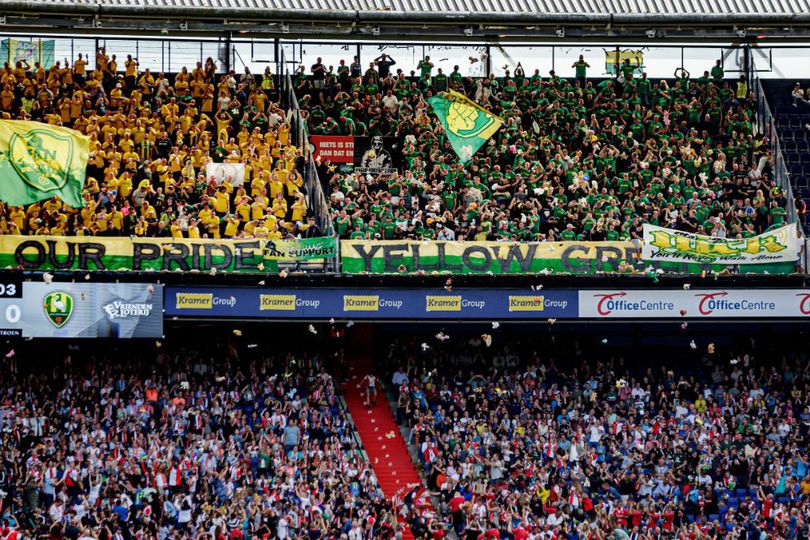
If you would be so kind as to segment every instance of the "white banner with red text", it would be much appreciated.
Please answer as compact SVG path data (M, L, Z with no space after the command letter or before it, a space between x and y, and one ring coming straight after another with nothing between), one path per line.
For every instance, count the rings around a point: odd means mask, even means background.
M648 319L647 318L789 318L810 316L810 289L713 289L691 290L687 289L657 290L616 290L580 290L578 294L580 318L610 319L621 318Z

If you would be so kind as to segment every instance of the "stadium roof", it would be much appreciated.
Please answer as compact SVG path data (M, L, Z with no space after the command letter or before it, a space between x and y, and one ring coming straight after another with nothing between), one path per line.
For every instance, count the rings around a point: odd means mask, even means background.
M112 14L150 10L157 16L168 14L201 15L200 10L216 10L216 15L253 16L264 13L309 13L316 17L330 12L348 14L356 13L427 14L437 17L481 15L530 16L537 19L561 15L632 17L640 18L665 17L680 20L692 18L740 17L751 20L799 17L810 13L810 0L280 0L24 0L1 0L0 4L38 10L89 8Z
M35 17L51 22L57 17L73 18L86 17L110 21L127 19L145 22L152 20L209 21L208 29L215 30L210 22L219 22L219 29L239 30L233 26L261 23L348 23L355 26L382 25L384 29L396 26L406 34L414 35L420 29L412 25L455 26L475 25L475 35L486 35L484 25L521 26L528 29L544 27L589 28L601 27L603 35L620 35L625 28L657 25L675 30L681 25L704 28L709 34L719 29L768 28L793 31L801 27L803 33L810 29L810 0L0 0L0 12L13 22L14 16ZM273 28L264 28L266 32L274 32Z

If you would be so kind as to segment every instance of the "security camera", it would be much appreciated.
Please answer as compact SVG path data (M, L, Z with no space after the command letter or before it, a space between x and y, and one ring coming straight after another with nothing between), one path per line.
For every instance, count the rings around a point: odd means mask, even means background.
M564 38L565 36L565 29L563 28L559 28L555 30L555 33L558 38Z
M285 34L288 34L290 30L289 26L290 25L286 23L282 23L281 26L281 32Z
M657 31L654 29L650 29L645 32L646 37L651 39L656 37L657 35Z
M92 23L93 28L102 28L102 24L101 20L97 19L93 19L93 25Z
M381 32L381 30L379 26L376 26L372 28L372 35L375 36L379 36Z
M737 36L742 39L746 37L747 33L746 29L739 29L741 30L737 30Z
M472 36L474 31L472 27L468 27L464 29L464 35L470 37Z
M0 16L0 25L5 25L7 21L6 16Z
M186 21L184 21L179 24L179 30L183 31L187 31L188 29L188 22Z

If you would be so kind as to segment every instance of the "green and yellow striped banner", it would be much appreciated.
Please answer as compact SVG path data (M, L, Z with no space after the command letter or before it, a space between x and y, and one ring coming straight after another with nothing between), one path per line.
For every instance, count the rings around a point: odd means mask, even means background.
M211 271L260 273L277 270L279 261L290 262L328 259L337 256L337 240L331 237L293 240L236 239L185 239L163 238L25 236L7 235L0 237L0 267L15 267L30 270L181 271Z

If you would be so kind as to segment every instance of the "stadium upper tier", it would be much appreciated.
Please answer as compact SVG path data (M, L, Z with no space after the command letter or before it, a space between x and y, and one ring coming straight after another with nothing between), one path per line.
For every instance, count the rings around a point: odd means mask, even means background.
M171 76L138 69L138 60L117 58L99 49L92 72L85 58L55 63L50 69L18 63L14 66L5 65L0 74L0 118L32 120L74 128L90 138L90 151L83 196L84 208L71 209L55 198L25 207L0 206L0 232L5 234L54 235L124 235L187 238L249 237L279 239L294 235L321 235L317 227L307 231L307 205L303 190L301 151L292 144L284 111L278 105L272 76L219 74L212 59ZM222 182L205 175L208 162L244 163L244 185L226 176Z
M419 73L406 74L393 70L390 58L382 57L366 69L344 64L322 73L318 64L298 71L294 81L302 108L307 112L310 133L318 135L362 135L380 137L368 152L379 152L378 161L402 162L402 171L377 174L342 172L327 160L321 163L320 178L327 183L335 228L341 238L508 240L611 240L640 238L643 222L704 234L727 237L749 237L785 222L786 199L769 176L771 161L767 140L755 132L756 112L745 79L727 80L719 64L696 78L679 69L676 81L651 81L628 63L621 66L618 78L600 81L587 78L587 61L579 61L574 81L521 66L500 78L474 79L436 69L428 56L419 65ZM504 124L469 162L461 165L427 100L446 89L461 92L504 119Z
M587 78L587 62L581 61L575 81L518 68L504 77L470 78L436 69L428 56L419 64L419 74L395 72L391 59L383 55L364 71L358 63L301 68L292 79L312 135L374 135L367 157L385 166L343 173L327 160L319 163L321 180L328 184L329 209L338 235L344 238L567 240L608 240L640 238L643 222L722 237L749 237L785 222L786 199L769 176L771 158L766 140L755 133L755 111L745 79L728 80L719 65L697 78L679 70L675 82L652 81L628 64L621 66L615 79L600 81ZM272 74L218 74L213 59L172 76L140 70L136 58L119 59L99 49L92 72L85 57L48 68L7 64L0 75L0 109L4 118L28 119L71 127L88 135L91 142L83 209L74 210L54 199L24 207L0 206L0 231L7 234L141 236L187 238L284 238L321 235L319 227L307 219L302 150L293 146L285 113L277 103ZM438 92L457 89L504 119L504 125L468 163L460 164L426 99ZM210 161L245 164L244 183L213 180L204 173Z

